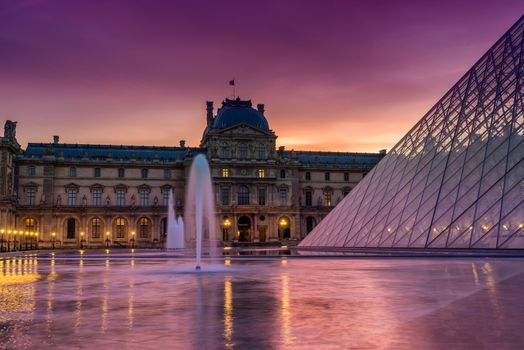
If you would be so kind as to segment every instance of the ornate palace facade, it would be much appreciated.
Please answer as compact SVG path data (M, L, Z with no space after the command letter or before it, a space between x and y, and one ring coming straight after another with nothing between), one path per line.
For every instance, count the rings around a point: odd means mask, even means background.
M7 120L0 146L0 233L4 238L17 232L37 232L40 246L120 246L161 246L165 238L169 192L174 190L177 212L182 212L185 183L192 159L197 153L205 153L210 164L217 205L217 222L223 242L274 242L301 239L359 182L384 155L385 151L373 153L308 152L287 150L283 147L276 149L276 133L270 129L262 104L258 104L256 109L247 101L226 99L214 115L213 102L207 102L207 124L199 148L189 148L182 140L179 147L126 146L60 143L57 135L51 143L29 143L25 150L16 141L16 123Z

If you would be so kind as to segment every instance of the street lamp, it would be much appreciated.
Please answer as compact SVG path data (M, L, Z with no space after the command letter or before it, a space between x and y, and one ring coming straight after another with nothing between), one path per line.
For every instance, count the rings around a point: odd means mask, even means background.
M52 232L52 249L55 249L55 234L56 236L55 232Z
M7 231L8 235L7 249L9 253L11 250L10 242L10 238L12 231L10 230Z
M25 250L28 250L28 245L29 233L27 230L25 233Z
M228 217L225 217L223 224L224 229L223 234L223 241L228 241L229 239L229 230L232 224Z
M0 251L3 252L5 250L4 247L4 237L5 231L4 229L0 229L1 239L0 247Z
M110 237L110 233L108 230L106 233L106 246L107 250L109 248L110 240L109 235Z
M131 246L133 250L135 247L135 231L133 231L131 232L132 238L130 240L131 242Z
M80 249L83 249L84 247L84 232L80 232L80 238L81 236L80 243Z

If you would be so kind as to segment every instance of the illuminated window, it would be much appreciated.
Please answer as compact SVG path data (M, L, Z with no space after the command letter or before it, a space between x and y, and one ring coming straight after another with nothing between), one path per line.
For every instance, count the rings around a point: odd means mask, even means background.
M97 239L101 237L102 228L101 223L101 219L99 218L93 218L91 221L91 234L92 238Z
M265 169L258 169L258 177L260 178L264 178L265 176Z
M238 192L238 204L241 205L249 205L249 190L247 186L246 186L243 185L239 187Z
M222 168L222 177L229 177L229 169L227 168Z
M329 190L325 190L323 194L324 194L324 206L331 206L332 204L332 192Z
M140 218L139 223L139 237L142 238L148 238L150 233L150 229L151 223L149 219L144 217L145 218Z
M35 232L36 230L36 220L33 218L26 218L24 222L25 226L25 230L28 231Z
M125 238L126 233L127 229L127 224L126 219L123 218L123 217L119 217L115 220L116 238L122 239Z

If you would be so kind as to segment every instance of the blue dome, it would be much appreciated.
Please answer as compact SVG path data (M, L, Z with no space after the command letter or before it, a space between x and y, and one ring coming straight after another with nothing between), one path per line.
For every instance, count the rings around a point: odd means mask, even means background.
M243 101L239 99L233 100L226 99L223 103L222 107L219 109L217 115L214 120L213 127L220 129L228 128L240 124L244 123L263 130L269 130L268 121L261 112L251 107L251 100Z

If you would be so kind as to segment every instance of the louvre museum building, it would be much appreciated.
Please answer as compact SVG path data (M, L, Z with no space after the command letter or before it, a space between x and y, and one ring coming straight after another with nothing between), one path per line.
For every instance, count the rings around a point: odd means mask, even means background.
M1 142L0 205L1 235L35 235L41 247L59 246L68 247L125 246L160 247L164 244L167 227L167 208L170 191L174 192L176 213L183 213L186 181L193 157L201 153L205 154L210 165L216 204L218 236L226 243L241 242L279 242L298 241L307 235L316 225L385 155L385 151L374 153L313 152L287 150L283 147L276 148L276 133L270 128L262 103L253 108L251 100L226 99L215 113L213 102L207 102L206 125L199 148L187 147L182 140L179 147L133 146L60 143L58 135L50 143L29 143L24 150L16 140L16 122L7 121Z

